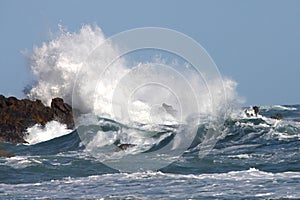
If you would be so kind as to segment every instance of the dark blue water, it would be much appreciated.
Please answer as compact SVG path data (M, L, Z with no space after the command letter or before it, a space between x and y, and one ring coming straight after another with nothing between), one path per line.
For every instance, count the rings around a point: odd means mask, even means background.
M17 145L5 143L0 143L0 148L17 156L10 158L0 158L0 198L7 199L60 198L93 198L116 199L237 199L245 198L258 199L300 198L300 122L292 121L300 118L300 105L284 106L261 107L260 113L262 117L257 118L237 117L227 119L222 127L223 132L207 155L203 157L199 156L199 148L194 144L176 161L157 170L125 173L107 166L87 152L87 146L82 144L78 131L47 141L32 145ZM114 133L130 129L110 120L105 120L97 127L84 127L90 130L100 129L104 132ZM157 138L164 134L169 134L171 139L172 131L177 127L165 127L152 136ZM269 118L279 113L285 118L279 121ZM100 149L110 148L109 146L101 146ZM118 145L118 139L114 145ZM200 126L199 132L203 131ZM168 144L168 140L163 141ZM163 142L158 145L164 145Z

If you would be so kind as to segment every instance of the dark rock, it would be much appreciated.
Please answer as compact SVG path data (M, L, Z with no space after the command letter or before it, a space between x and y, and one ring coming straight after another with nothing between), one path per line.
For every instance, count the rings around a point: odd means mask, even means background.
M247 108L244 110L244 114L245 113L247 117L258 117L259 109L259 107L257 106L252 106L254 107Z
M63 99L59 98L53 98L51 104L51 108L57 121L59 121L62 123L67 125L67 128L71 129L74 128L74 119L72 113L72 107L69 105L65 103L64 103Z
M6 98L2 95L0 95L0 141L4 142L17 143L24 143L26 142L23 138L26 133L27 128L35 125L36 124L40 124L43 126L48 122L55 120L67 125L68 128L70 129L74 128L74 123L71 106L63 102L63 100L59 98L52 99L51 108L46 106L39 100L34 101L27 99L18 100L17 98L13 97Z
M272 119L281 120L283 119L283 116L281 114L277 114L273 116L271 116Z
M300 122L300 119L295 119L292 121L296 122Z
M163 103L162 106L165 110L165 111L175 117L177 114L177 110L175 110L172 106L165 103Z
M122 144L118 145L119 149L124 150L125 150L132 147L137 146L134 144Z
M5 151L0 149L0 157L4 157L8 158L16 156L10 153L5 152Z
M258 115L259 111L259 107L258 106L254 106L252 107L254 111L256 116Z

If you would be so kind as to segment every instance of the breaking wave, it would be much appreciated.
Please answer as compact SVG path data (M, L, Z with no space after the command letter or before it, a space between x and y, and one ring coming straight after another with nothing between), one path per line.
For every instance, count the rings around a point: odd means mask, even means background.
M84 25L78 32L72 33L66 31L60 27L60 34L47 43L43 43L40 47L35 47L30 58L31 62L31 70L35 77L37 82L28 93L28 97L32 99L41 99L43 103L49 105L52 98L59 97L63 98L67 103L72 104L74 109L78 109L83 113L91 113L111 118L117 120L123 120L114 109L112 99L119 104L123 104L122 99L122 94L116 97L116 91L126 92L127 89L138 83L141 84L145 79L150 80L154 80L168 87L163 88L161 85L149 85L133 94L134 98L128 107L131 120L143 123L166 123L180 120L184 121L196 110L190 96L185 95L190 86L194 90L192 95L201 100L198 111L204 114L212 114L212 102L210 98L211 92L206 89L208 83L215 93L221 93L225 88L227 103L222 98L214 100L219 110L214 110L215 113L220 112L224 105L230 104L237 99L236 87L236 83L229 79L223 79L223 85L217 84L215 80L203 79L192 70L187 70L188 67L182 67L190 63L184 62L178 65L178 57L166 63L165 58L157 59L157 51L155 57L155 61L151 60L130 64L126 56L119 55L117 44L108 43L104 43L107 39L99 27L97 26ZM104 50L97 54L97 56L93 56L93 52L101 45L105 45ZM109 68L100 79L98 72L103 71L109 64ZM75 83L76 89L77 101L72 100ZM176 118L172 112L172 110L179 112L180 116ZM113 64L107 62L114 58L119 58ZM173 68L177 70L176 73L170 74ZM166 65L171 66L172 69L163 67ZM184 70L178 71L179 67L184 68ZM174 91L177 93L174 98ZM185 82L189 80L189 85ZM185 76L183 80L181 76Z

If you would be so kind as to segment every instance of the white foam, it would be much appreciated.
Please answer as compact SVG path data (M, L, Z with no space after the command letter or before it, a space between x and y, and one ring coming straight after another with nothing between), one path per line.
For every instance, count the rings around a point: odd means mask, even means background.
M240 155L235 155L229 156L227 157L233 158L246 159L248 159L252 157L250 154L238 154Z
M67 177L63 179L45 181L37 183L5 184L1 183L2 194L4 197L8 195L17 198L21 198L25 196L29 198L76 198L91 199L112 198L147 199L151 198L160 199L167 199L171 198L182 199L191 199L198 198L202 199L213 198L221 198L230 199L235 198L240 199L245 197L250 199L259 197L271 199L290 198L296 199L299 197L298 182L300 176L299 172L270 173L261 171L251 167L249 170L241 171L234 171L226 173L200 174L190 174L186 175L176 174L168 174L160 172L129 173L121 173L96 175L85 177L74 177L76 178ZM130 195L134 193L136 196Z
M36 157L32 156L13 156L15 157L7 158L5 162L0 164L1 165L9 166L14 168L17 169L23 169L30 166L37 164L41 164L42 162L37 159Z
M105 131L99 130L96 134L92 133L92 139L86 139L90 137L90 130L88 130L84 133L81 131L82 144L86 145L85 146L85 151L91 153L96 157L100 159L104 160L108 158L112 159L113 158L124 156L127 154L134 154L142 152L148 150L155 144L159 143L164 137L157 139L148 136L147 134L153 134L151 133L145 132L141 129L139 130L135 128L127 128L123 127L119 130L111 131ZM136 145L124 151L117 151L118 147L113 144L117 141L121 144L131 144ZM111 122L105 122L108 126ZM152 126L151 130L156 129ZM110 124L113 126L116 124Z
M72 130L68 129L67 130L67 126L56 121L50 121L52 122L48 122L43 128L41 125L37 124L32 127L28 128L27 130L28 134L23 138L29 143L29 145L35 144L53 139L54 138L62 136L72 132Z
M286 141L285 140L289 141L291 139L300 139L300 133L294 134L289 134L284 132L280 132L272 130L267 134L270 135L272 137L278 138L280 140Z

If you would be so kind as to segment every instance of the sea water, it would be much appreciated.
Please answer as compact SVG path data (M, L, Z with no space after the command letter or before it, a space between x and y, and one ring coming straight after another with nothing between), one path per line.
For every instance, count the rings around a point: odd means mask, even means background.
M113 63L100 82L95 81L100 77L94 70L94 62L99 66L108 66L107 58L118 56L118 49L113 44L105 46L105 52L94 57L89 54L106 40L99 27L86 25L77 33L70 33L62 30L58 36L39 47L35 47L30 58L32 71L36 78L36 84L32 85L27 96L32 99L41 99L45 105L49 105L53 97L61 97L72 106L76 115L76 130L68 130L66 126L54 121L43 126L37 125L29 128L25 139L29 144L18 144L0 143L0 148L17 156L10 158L0 158L0 199L33 199L37 198L92 199L219 199L270 199L291 198L296 199L300 197L300 123L293 120L300 118L300 105L284 105L262 106L258 116L247 116L239 105L240 101L235 89L236 83L229 79L223 78L223 87L226 92L226 102L221 98L214 101L214 106L209 99L209 91L203 89L206 83L217 91L221 88L212 80L205 81L199 80L193 71L185 70L182 74L190 81L190 85L198 91L195 95L200 101L199 113L193 113L192 101L185 97L185 87L177 75L175 82L166 70L159 70L161 66L169 65L175 68L189 64L176 60L171 62L155 57L155 62L138 62L131 65L126 56ZM160 89L156 85L134 94L134 98L128 112L129 118L121 118L114 112L111 100L116 90L123 91L149 77L165 85L174 85L171 92L167 87ZM179 104L173 98L172 91L177 91L178 98L182 100ZM271 117L277 114L282 115L284 119L279 121ZM123 104L122 98L116 98L117 103ZM76 101L74 101L74 84L76 91ZM119 145L129 145L122 150ZM184 108L178 116L181 106ZM136 53L135 58L141 56Z

